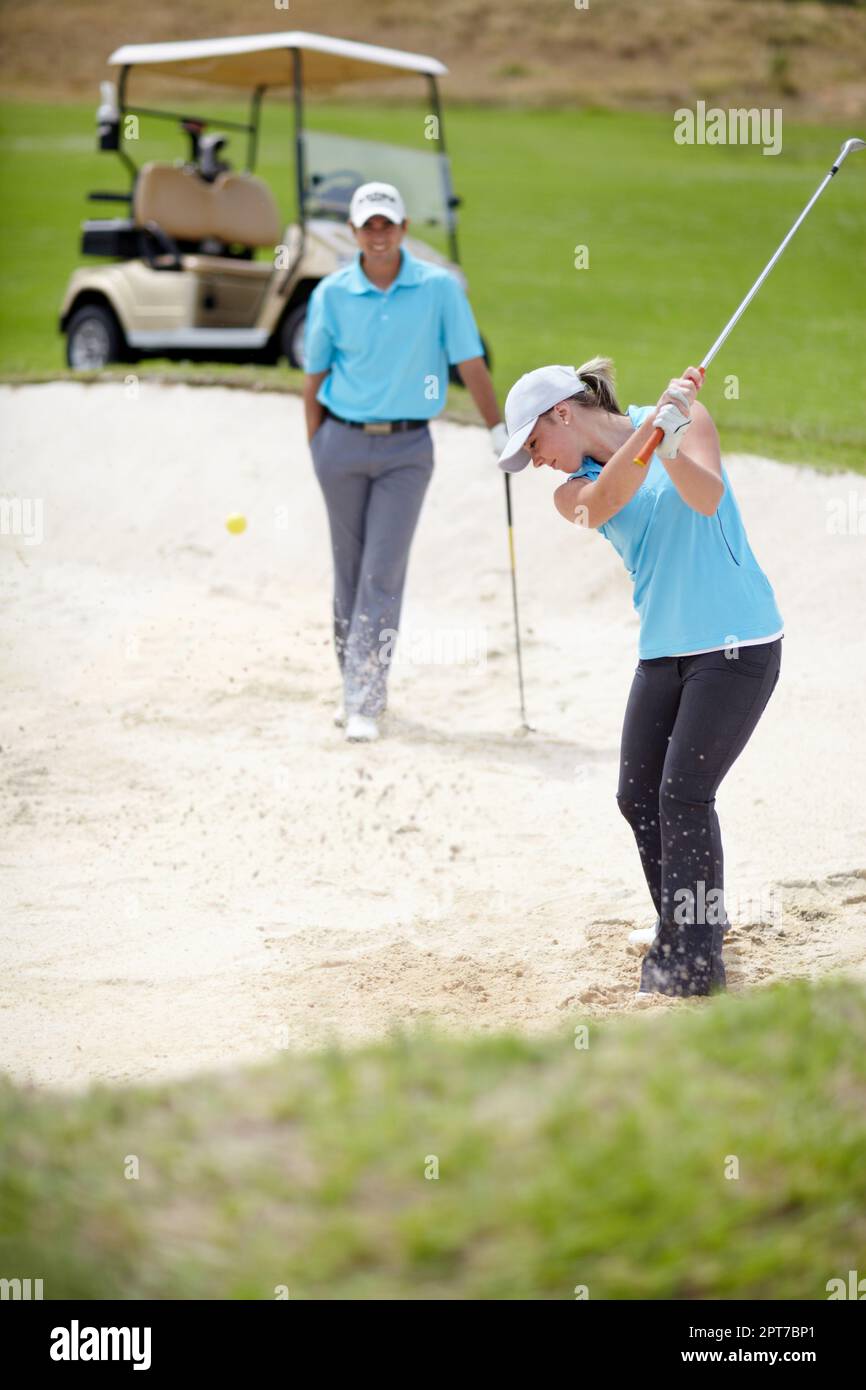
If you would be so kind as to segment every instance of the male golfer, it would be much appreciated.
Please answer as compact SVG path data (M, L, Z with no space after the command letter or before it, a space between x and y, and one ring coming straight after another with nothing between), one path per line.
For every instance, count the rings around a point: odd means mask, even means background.
M401 245L408 225L403 200L394 185L372 182L359 187L351 200L349 221L359 248L352 262L321 280L310 298L305 338L305 411L312 458L328 511L334 567L333 617L336 652L343 679L343 709L337 720L350 740L375 740L385 706L389 665L399 621L410 546L435 461L428 421L444 409L450 364L455 364L490 432L496 458L507 438L473 314L461 286L450 271L414 257Z

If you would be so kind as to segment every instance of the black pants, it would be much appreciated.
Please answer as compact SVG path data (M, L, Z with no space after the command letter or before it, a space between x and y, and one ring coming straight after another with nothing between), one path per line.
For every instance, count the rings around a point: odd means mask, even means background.
M642 964L641 989L672 995L708 994L726 986L721 947L725 929L723 851L715 797L722 779L744 748L763 713L780 675L782 637L776 641L697 655L639 660L624 716L617 802L634 833L647 883L660 922L657 936Z

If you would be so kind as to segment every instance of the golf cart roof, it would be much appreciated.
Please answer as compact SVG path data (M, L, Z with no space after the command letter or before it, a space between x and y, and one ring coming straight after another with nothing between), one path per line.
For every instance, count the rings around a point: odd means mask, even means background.
M300 31L185 41L126 45L116 50L107 61L114 66L146 66L152 71L228 86L244 87L292 85L294 80L293 50L304 50L303 80L306 87L328 86L356 80L380 80L384 73L394 76L394 69L432 76L444 75L448 69L433 57Z

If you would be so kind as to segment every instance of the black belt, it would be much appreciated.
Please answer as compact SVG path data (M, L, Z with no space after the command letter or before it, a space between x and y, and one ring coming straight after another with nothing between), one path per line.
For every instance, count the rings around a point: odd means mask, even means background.
M370 434L382 435L419 429L429 425L429 420L406 420L363 422L351 421L337 415L325 406L324 411L325 415L348 427L358 429Z

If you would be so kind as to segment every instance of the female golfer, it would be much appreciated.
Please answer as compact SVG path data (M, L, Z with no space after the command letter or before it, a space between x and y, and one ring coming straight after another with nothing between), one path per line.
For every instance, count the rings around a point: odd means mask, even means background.
M568 475L553 497L558 511L569 521L598 530L616 549L634 582L634 605L640 617L639 657L624 716L617 801L635 836L647 884L658 916L654 939L643 961L639 994L704 995L726 988L722 949L725 925L722 841L715 803L717 789L754 730L779 678L783 622L770 584L752 552L720 453L718 436L709 412L695 400L703 378L693 366L669 384L656 406L619 408L615 394L611 359L596 357L580 368L548 366L526 374L512 387L504 407L509 438L499 463L508 472L545 465ZM657 425L665 435L646 467L635 458Z

